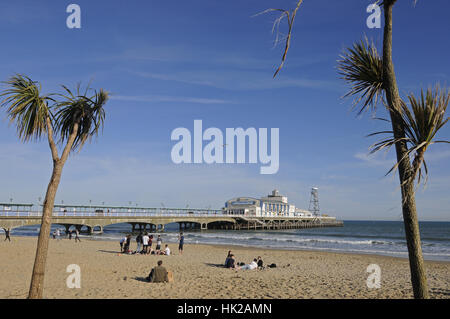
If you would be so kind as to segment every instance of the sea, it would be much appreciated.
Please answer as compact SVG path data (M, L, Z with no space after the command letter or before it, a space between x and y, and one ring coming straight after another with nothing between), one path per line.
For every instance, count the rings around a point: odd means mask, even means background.
M399 221L344 221L344 227L338 227L303 229L277 230L184 230L185 245L194 244L211 244L227 246L237 245L249 247L294 250L308 250L381 255L408 258L403 222ZM450 222L427 222L420 222L420 226L423 255L425 260L450 261ZM104 233L91 235L81 233L80 237L85 239L118 241L125 235L131 233L131 224L117 224L104 227ZM177 243L179 231L178 224L168 224L163 232L153 232L152 235L160 235L165 243ZM39 231L39 225L16 228L11 231L11 236L37 236ZM64 227L57 225L52 225L52 230L60 229L64 237Z

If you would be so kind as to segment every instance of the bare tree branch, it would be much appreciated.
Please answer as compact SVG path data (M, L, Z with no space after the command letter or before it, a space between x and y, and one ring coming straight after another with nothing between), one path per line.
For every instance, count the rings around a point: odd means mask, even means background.
M284 65L290 45L292 30L295 18L298 10L303 2L303 0L298 0L297 4L295 9L291 11L282 9L268 9L253 16L257 16L266 13L270 12L277 11L281 12L280 16L276 19L273 25L272 29L272 33L277 30L275 42L275 46L279 41L279 30L280 24L285 16L287 18L288 26L288 32L286 38L285 47L281 62L279 66L275 72L273 76L275 78Z

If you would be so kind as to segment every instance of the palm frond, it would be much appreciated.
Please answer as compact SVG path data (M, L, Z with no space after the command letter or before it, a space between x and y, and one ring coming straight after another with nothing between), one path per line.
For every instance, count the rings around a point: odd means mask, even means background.
M57 129L60 135L60 143L67 141L74 130L75 125L78 125L78 130L74 142L72 146L72 150L81 149L87 140L98 135L99 130L103 128L105 116L104 106L108 100L108 93L102 89L98 92L96 91L92 97L84 95L88 92L88 88L81 96L80 87L78 84L76 94L66 87L63 87L67 93L64 100L58 103L56 107L58 111L55 116L57 124Z
M50 95L46 96L41 95L41 85L24 75L17 74L4 83L8 87L0 94L0 98L4 98L0 102L0 107L5 107L11 123L15 122L18 134L20 139L25 142L31 139L40 139L42 135L47 132L47 125L46 120L49 115L52 120L50 108L48 102L53 100Z
M408 149L405 155L388 171L386 175L396 171L400 162L407 159L412 162L412 171L409 177L404 183L408 182L412 179L418 178L417 183L419 184L425 178L425 184L428 177L428 168L425 161L425 153L430 145L438 143L450 143L449 141L443 140L435 140L436 135L441 128L448 122L449 118L445 116L446 110L450 99L450 95L445 89L441 91L438 85L434 91L430 88L424 93L422 89L419 100L412 93L408 95L409 105L402 101L402 113L400 117L405 134L405 138L393 138L393 131L383 131L370 134L367 136L374 136L380 134L388 134L391 136L370 146L370 154L384 149L388 150L393 145L401 141L405 141Z
M424 161L424 153L430 145L438 143L450 143L449 141L434 140L436 135L441 128L448 122L449 118L445 116L446 110L450 99L450 95L446 89L440 90L439 86L436 86L435 90L429 88L424 95L423 89L418 100L412 93L408 95L409 104L411 109L403 102L402 107L403 111L402 116L406 135L409 139L409 151L414 154L413 167L413 178L419 173L419 180L422 173L422 164ZM428 171L425 166L425 175Z
M374 44L370 42L366 37L365 39L353 44L353 48L348 48L340 57L338 61L338 72L345 81L350 85L350 89L343 97L356 96L353 102L353 109L360 103L363 103L358 113L359 114L370 108L375 112L378 101L383 98L383 73L382 58L380 57Z

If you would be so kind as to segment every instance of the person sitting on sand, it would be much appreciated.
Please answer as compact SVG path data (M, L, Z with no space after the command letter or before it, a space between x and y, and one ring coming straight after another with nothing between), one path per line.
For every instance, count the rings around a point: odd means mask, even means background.
M150 282L157 283L164 282L168 282L168 273L165 267L162 266L162 260L161 260L157 262L157 266L152 269L149 275L146 279Z
M238 268L236 264L235 256L232 254L230 254L230 258L229 256L228 261L225 267L228 268L232 269L236 269Z
M229 261L229 258L230 260L232 253L231 255L231 250L229 250L224 264L226 268L227 267L228 269L227 265Z
M165 245L165 250L163 251L157 251L156 254L159 255L170 255L171 252L169 246L168 248L168 244Z
M249 264L247 264L241 267L240 268L240 269L247 270L253 270L257 268L258 267L257 264L257 260L256 258Z
M161 253L164 255L169 256L171 253L169 246L168 248L168 243L167 245L166 243L164 252Z
M257 261L257 265L258 269L262 269L264 268L263 264L263 260L262 260L261 256L258 256Z

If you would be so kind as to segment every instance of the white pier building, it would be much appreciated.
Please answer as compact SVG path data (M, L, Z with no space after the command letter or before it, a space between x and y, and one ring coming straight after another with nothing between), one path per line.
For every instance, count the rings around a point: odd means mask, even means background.
M273 193L259 199L248 197L239 197L228 200L225 204L225 207L222 209L224 214L228 214L261 217L275 217L279 216L294 217L312 217L312 213L310 211L297 208L293 204L289 204L287 197L279 194L278 190L274 190L271 192Z

